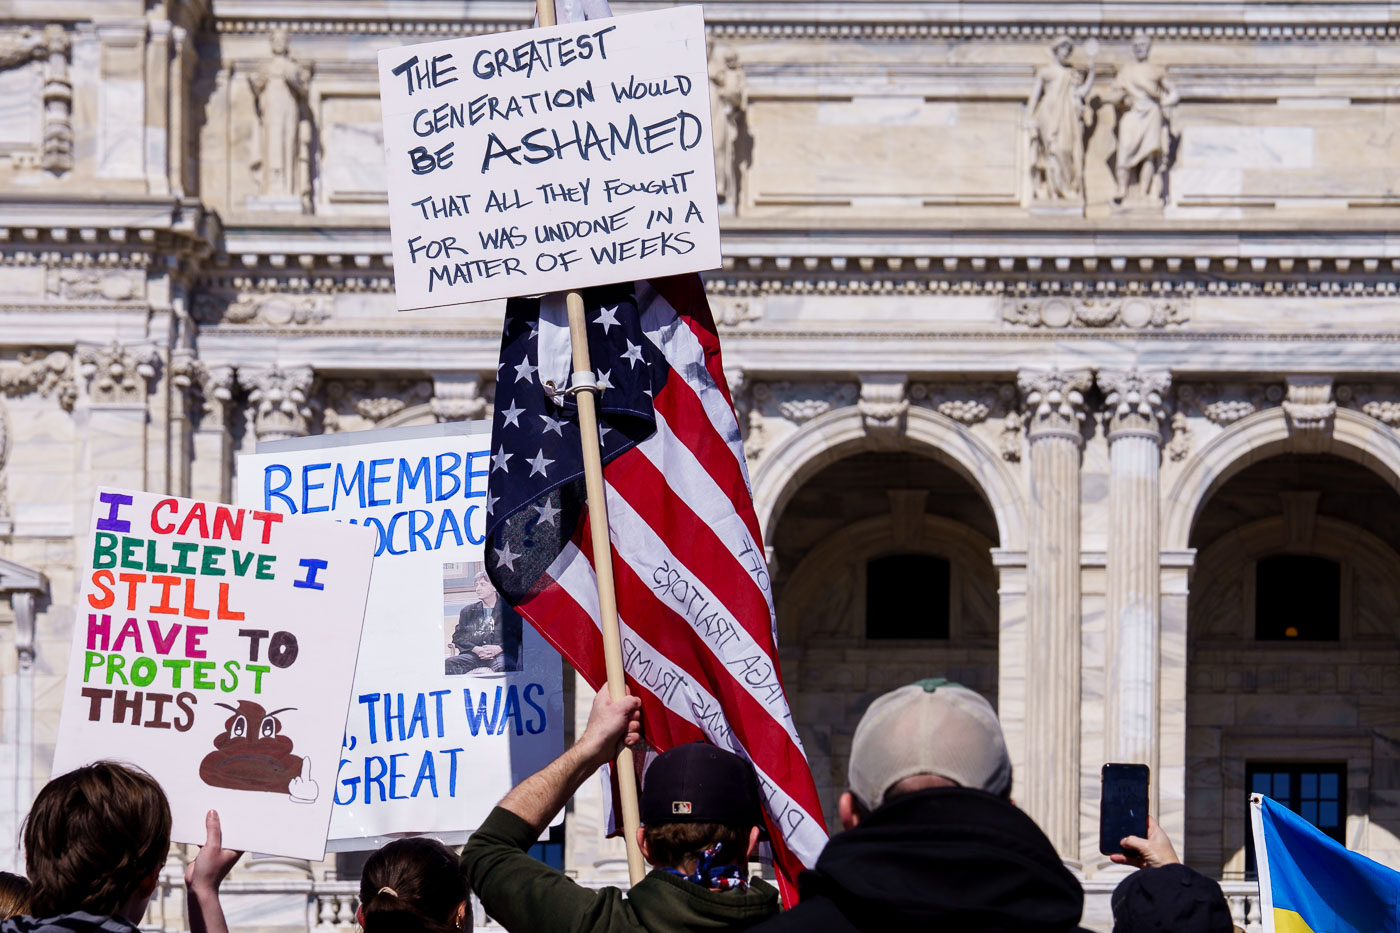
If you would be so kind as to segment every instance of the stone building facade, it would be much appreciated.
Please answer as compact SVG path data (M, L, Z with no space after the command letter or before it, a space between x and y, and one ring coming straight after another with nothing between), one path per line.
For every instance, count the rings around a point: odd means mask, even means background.
M726 259L706 278L746 439L757 509L771 556L787 685L830 818L859 712L876 693L936 673L977 687L997 703L1015 764L1015 795L1085 879L1096 924L1115 873L1097 853L1098 771L1104 761L1149 762L1155 811L1189 863L1229 879L1247 871L1244 794L1259 781L1282 781L1352 848L1400 868L1400 202L1400 19L1387 3L992 3L715 0L707 4ZM502 0L13 0L0 23L0 701L0 869L15 862L8 842L50 766L92 486L105 483L227 500L236 456L261 440L485 416L492 409L500 304L400 314L394 306L374 53L383 46L522 27L530 5ZM289 929L350 923L348 889L324 887L329 867L260 862L245 872L235 924ZM584 795L571 817L566 862L586 880L617 876L620 853L596 842L597 799ZM178 911L161 901L149 923L178 929ZM655 5L616 0L619 15Z

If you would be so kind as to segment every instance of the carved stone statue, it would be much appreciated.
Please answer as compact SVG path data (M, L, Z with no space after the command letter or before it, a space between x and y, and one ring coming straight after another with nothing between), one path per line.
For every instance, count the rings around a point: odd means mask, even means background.
M311 73L310 68L289 57L288 35L284 29L277 29L270 36L270 45L273 57L247 77L255 97L258 119L255 123L252 168L260 184L261 194L268 199L285 199L299 204L302 210L308 210L310 198L310 119L303 116Z
M1092 57L1086 74L1069 65L1074 46L1072 40L1063 35L1055 38L1052 45L1053 61L1037 70L1027 105L1028 128L1030 132L1031 158L1034 198L1041 200L1077 200L1083 197L1084 119L1084 102L1095 78Z
M1165 194L1166 158L1170 149L1171 131L1168 117L1169 109L1179 101L1179 94L1168 78L1164 68L1148 62L1152 39L1140 31L1132 37L1131 46L1135 61L1122 66L1118 71L1109 98L1119 110L1115 168L1117 185L1114 200L1120 203L1128 198L1130 184L1136 172L1139 192L1142 199L1163 198Z
M747 90L744 76L737 53L717 47L712 51L710 71L711 102L718 202L737 207L741 191L743 166L737 149L747 106Z

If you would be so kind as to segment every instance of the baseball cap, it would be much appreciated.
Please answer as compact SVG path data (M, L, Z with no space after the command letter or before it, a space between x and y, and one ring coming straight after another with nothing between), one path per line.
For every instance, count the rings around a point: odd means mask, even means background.
M1227 902L1218 884L1183 865L1173 864L1139 871L1123 880L1112 893L1111 902L1115 933L1230 933L1234 928Z
M857 798L872 811L883 804L887 790L902 779L921 774L937 774L959 785L1001 795L1009 789L1011 767L999 721L987 700L971 689L942 678L929 678L897 689L876 699L862 716L853 736L849 770L849 786Z
M640 821L646 825L686 822L711 822L734 826L752 826L761 824L761 814L756 777L752 766L739 756L701 741L675 747L661 754L651 763L644 774L640 805Z

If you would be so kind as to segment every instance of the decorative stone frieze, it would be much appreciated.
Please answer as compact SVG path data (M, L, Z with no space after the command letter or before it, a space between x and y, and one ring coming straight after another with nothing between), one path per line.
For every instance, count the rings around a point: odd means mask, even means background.
M89 399L94 403L139 405L144 404L151 382L156 376L156 368L159 358L155 348L150 346L127 346L117 341L101 346L80 346L77 353L78 373L85 379Z
M1015 402L1016 388L1010 384L954 384L914 383L909 386L909 398L913 404L931 408L943 415L966 426L970 426L1004 414Z
M0 366L0 390L8 397L18 397L37 391L41 397L55 396L64 410L71 410L77 398L77 387L74 377L72 356L65 352L34 349L20 352L15 362Z
M296 294L246 294L236 297L223 296L212 293L203 293L195 298L192 313L196 321L202 324L260 325L277 327L314 325L332 317L332 300L330 295L322 293Z
M751 391L754 404L773 409L784 419L795 424L801 424L834 409L848 406L857 403L858 387L849 383L795 383L787 381L768 383L755 383Z
M1160 441L1161 423L1166 417L1163 398L1171 383L1170 373L1162 371L1120 370L1104 370L1097 373L1097 382L1105 397L1106 434L1111 442L1118 436L1133 434Z
M1084 393L1093 385L1090 370L1076 370L1062 371L1057 368L1048 370L1024 370L1018 373L1017 381L1024 398L1029 436L1034 440L1039 436L1062 436L1074 439L1076 443L1082 444L1081 426L1086 418Z
M1180 385L1175 393L1179 409L1196 411L1212 423L1222 426L1228 426L1258 411L1278 405L1284 399L1284 388L1279 385L1197 383Z
M762 303L745 298L714 299L710 305L716 322L719 326L736 327L762 319Z
M1174 299L1142 297L1108 298L1015 298L1003 297L1002 317L1007 323L1031 327L1059 328L1072 327L1099 328L1161 328L1184 323L1190 319L1189 302L1185 299Z
M409 377L400 379L330 379L323 382L320 392L324 433L338 433L353 427L345 422L348 417L358 419L373 426L411 407L429 403L434 398L434 384L427 380Z
M1358 410L1392 428L1400 428L1400 385L1362 384L1345 384L1336 386L1334 396L1337 403Z
M238 370L238 381L248 389L249 415L258 441L285 439L304 436L309 432L313 409L309 401L314 372L310 366L284 368L275 366L266 369Z
M145 294L145 273L139 270L61 267L50 267L46 290L49 299L61 301L104 301L119 302L142 298Z

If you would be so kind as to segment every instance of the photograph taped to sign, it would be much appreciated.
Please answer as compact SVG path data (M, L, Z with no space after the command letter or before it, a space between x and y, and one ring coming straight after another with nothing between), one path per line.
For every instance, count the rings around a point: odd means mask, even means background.
M226 846L316 861L324 856L345 721L373 564L374 536L370 530L140 491L99 488L95 497L53 770L56 775L101 759L129 762L149 772L163 787L172 808L172 841L203 844L207 810L219 811Z
M698 5L653 12L382 50L378 57L398 309L428 308L714 269L721 261L703 11Z
M489 422L452 423L335 434L259 444L258 453L239 456L235 495L245 506L287 515L314 514L373 530L376 556L337 779L328 848L335 852L375 847L396 833L431 833L447 843L462 842L514 785L555 758L563 748L562 661L545 640L498 598L483 570L490 432Z

